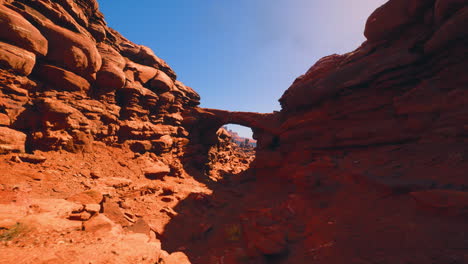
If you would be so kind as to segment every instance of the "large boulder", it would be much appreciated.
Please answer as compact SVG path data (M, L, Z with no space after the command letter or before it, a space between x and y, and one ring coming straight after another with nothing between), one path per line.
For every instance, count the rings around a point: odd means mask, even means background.
M386 39L389 36L393 34L406 25L418 18L426 6L427 7L432 1L418 0L414 0L410 1L406 0L391 0L386 3L374 11L368 19L365 27L364 36L370 41L377 41Z
M90 232L93 233L103 233L111 231L111 230L115 225L115 223L113 222L103 214L100 214L83 223L83 227L84 231Z
M55 90L62 91L86 91L90 89L90 84L87 80L80 76L74 73L58 67L50 65L44 64L39 64L36 68L34 73L39 79L52 86L51 88Z
M157 140L152 141L152 144L154 149L156 153L164 153L170 151L174 143L172 137L168 135L165 135L163 136Z
M92 74L97 72L100 68L102 64L102 59L96 47L96 44L89 38L49 22L44 24L42 31L49 41L49 51L46 58L53 63L90 80Z
M126 69L131 71L133 72L134 80L140 82L141 84L145 84L146 83L152 79L158 74L158 70L156 68L139 64L131 61L127 61Z
M121 69L112 63L106 63L100 70L97 74L95 83L97 88L99 92L110 92L122 88L125 84L125 75Z
M186 255L182 252L175 252L163 258L162 262L160 263L165 264L189 264L191 263Z
M162 71L158 71L157 73L151 81L150 86L153 89L158 93L162 93L170 91L174 84L172 80L167 74Z
M36 61L36 57L34 53L28 51L23 49L6 43L0 42L0 68L10 69L22 75L29 75L32 71Z
M152 164L148 167L144 169L144 174L146 178L151 179L162 179L162 178L170 173L170 167L162 162L160 161L158 161Z
M16 12L4 6L0 6L0 39L9 43L20 47L36 54L41 55L46 55L48 50L48 42L46 38L41 34L39 30L35 27L22 16Z
M125 74L123 70L126 64L125 60L115 49L110 46L106 44L100 43L98 46L99 53L101 54L102 60L102 66L98 72L97 75L95 84L97 89L102 93L113 91L122 88L125 84L126 79Z
M25 135L24 133L5 127L0 127L0 154L2 154L12 152L25 152L26 133Z

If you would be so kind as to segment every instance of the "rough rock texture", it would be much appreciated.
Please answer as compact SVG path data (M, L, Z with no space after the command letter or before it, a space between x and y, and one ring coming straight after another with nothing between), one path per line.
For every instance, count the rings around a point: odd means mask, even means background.
M246 170L255 157L255 151L253 147L249 146L241 146L233 141L233 137L225 128L220 128L217 132L217 143L211 147L208 153L208 162L205 166L205 174L215 181L226 177L227 175L238 174Z
M33 263L182 263L211 264L319 263L328 264L357 263L467 263L468 149L467 0L391 0L371 14L364 31L367 41L351 53L324 57L296 80L280 99L282 111L268 114L197 108L199 95L178 81L172 69L148 48L130 42L106 25L95 0L4 0L0 5L0 154L29 151L32 155L14 154L0 155L0 245L3 261ZM235 175L243 158L233 152L227 135L219 127L231 123L252 127L257 144L255 160L245 172ZM219 172L211 173L211 168L221 168Z
M22 176L27 165L36 167L27 179L17 178L16 183L23 184L31 180L34 187L31 193L45 199L53 195L52 187L39 191L34 184L46 182L74 192L88 189L78 182L74 182L71 178L86 174L94 184L109 186L105 188L126 188L136 181L145 184L164 181L163 176L182 177L184 172L179 159L182 155L183 144L188 141L188 134L181 124L183 111L198 105L199 97L193 90L176 80L176 75L168 65L148 48L131 42L107 26L95 0L37 0L31 1L9 0L0 2L0 154L16 153L2 160L2 169L8 168L8 173L2 174L0 191L9 194L16 192L10 184L15 172ZM137 218L132 214L126 215L126 221L117 203L108 196L103 208L107 215L99 215L100 202L83 203L83 209L73 210L64 215L42 218L38 211L29 213L32 218L37 217L40 221L39 228L46 229L50 226L81 227L81 221L87 222L83 230L99 234L100 244L87 243L82 249L69 245L68 239L63 246L67 249L45 246L45 250L33 250L29 255L13 247L6 251L2 249L2 260L13 262L18 254L24 257L18 261L26 263L172 263L182 256L178 255L166 258L155 238L150 242L148 237L127 236L121 229ZM95 164L93 172L68 173L60 180L43 174L53 173L63 162L51 160L47 152L42 155L15 154L20 152L49 151L67 151L75 153L94 153L116 147L131 158L143 157L138 168L121 177L109 172L110 163ZM12 215L0 215L0 220L17 222L21 225L30 226L21 213L10 219L17 208L20 212L31 203L21 203L7 195L4 202L15 207L4 209ZM0 241L9 240L9 232L23 234L14 227L0 228ZM70 235L70 240L86 241L86 235L79 232ZM43 237L32 230L26 238L37 236L40 241ZM76 250L76 259L71 260L67 251ZM127 247L131 248L126 254L121 250ZM36 169L43 166L48 169ZM61 202L53 200L52 204Z
M0 175L0 249L2 256L0 263L117 263L144 263L153 264L184 259L183 253L179 253L169 258L171 254L161 249L160 237L164 227L172 218L174 206L192 192L209 192L209 190L186 175L182 177L166 177L162 179L147 179L141 169L153 164L160 164L159 157L151 153L139 154L125 148L107 146L99 142L93 142L93 153L74 153L59 151L36 151L35 155L17 154L0 156L0 167L3 171Z
M270 151L270 145L275 143L275 137L271 135L277 132L279 122L277 118L277 113L271 114L263 114L248 112L231 112L222 110L195 108L191 108L184 112L184 117L183 124L185 128L189 133L189 141L186 147L183 158L186 168L204 169L202 165L207 162L209 149L220 142L218 132L219 128L226 124L237 124L252 128L254 139L258 140L256 150L258 160L259 153L265 153L265 157Z
M468 241L466 219L468 153L467 136L468 60L467 1L418 1L391 0L371 14L365 29L366 42L353 52L323 58L296 80L280 99L282 112L267 114L232 112L209 109L192 109L185 114L184 123L190 134L187 161L204 160L201 156L192 155L214 144L216 131L223 124L232 123L251 127L258 142L255 162L238 180L228 179L215 189L206 205L208 217L198 216L192 201L185 201L176 209L180 213L167 229L169 234L180 237L180 242L164 241L168 248L185 245L188 255L198 263L242 263L239 259L252 263L468 263L466 250L459 247ZM210 229L195 239L183 236L182 232L190 232L182 226L201 222Z
M22 151L39 149L46 150L91 151L92 141L101 141L109 145L126 144L140 152L156 152L167 157L172 162L177 162L178 143L188 137L181 124L181 112L198 104L199 96L191 89L176 81L174 72L148 48L132 43L113 30L106 26L97 4L94 0L80 1L5 1L0 6L0 63L1 79L0 112L2 116L2 125L27 134L26 145L13 149ZM22 140L18 144L26 142Z
M26 136L25 134L15 130L5 127L0 127L0 153L17 152L24 152L25 150L24 145L26 140Z

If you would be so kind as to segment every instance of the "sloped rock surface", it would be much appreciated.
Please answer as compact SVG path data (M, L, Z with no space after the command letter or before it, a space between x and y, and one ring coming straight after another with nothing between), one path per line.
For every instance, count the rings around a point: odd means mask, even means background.
M36 27L33 26L29 21L19 14L11 9L6 7L2 5L0 8L0 19L2 22L1 38L14 45L39 55L46 56L48 49L48 42L47 40Z
M0 65L5 68L10 68L16 73L27 76L31 73L33 68L36 61L36 58L34 54L23 49L19 48L15 46L0 42Z
M24 145L26 140L26 136L25 134L15 130L5 127L0 127L0 152L2 153L15 152L22 152L26 151Z
M0 49L0 65L8 79L0 80L2 85L1 92L7 96L1 98L0 112L11 120L7 126L27 134L26 148L30 150L39 149L79 151L83 150L88 151L91 143L96 140L111 144L121 144L128 140L155 140L166 135L174 139L186 137L181 126L181 112L198 104L199 97L194 91L175 80L175 74L163 60L159 58L148 48L132 43L113 30L107 27L95 1L5 1L0 7L1 40ZM20 84L18 74L27 76ZM173 155L168 150L166 155Z

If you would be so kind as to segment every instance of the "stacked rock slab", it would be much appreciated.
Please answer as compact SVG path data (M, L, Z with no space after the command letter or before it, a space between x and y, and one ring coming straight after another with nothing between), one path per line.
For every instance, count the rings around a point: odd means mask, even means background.
M177 80L174 71L148 48L131 42L107 26L95 0L83 0L79 1L65 0L56 1L42 0L27 1L19 0L0 1L0 131L1 152L21 152L37 149L46 150L91 151L92 141L101 141L110 145L125 144L139 152L151 151L160 154L179 152L182 143L186 141L187 133L181 125L182 118L181 113L185 109L198 105L199 97L197 93Z

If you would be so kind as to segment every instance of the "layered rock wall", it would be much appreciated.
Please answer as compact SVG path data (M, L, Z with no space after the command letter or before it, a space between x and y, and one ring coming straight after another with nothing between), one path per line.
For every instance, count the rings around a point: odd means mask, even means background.
M2 152L22 152L36 149L47 150L91 151L92 141L101 141L109 145L124 144L136 152L150 151L159 154L174 152L176 156L188 134L181 125L183 109L197 106L199 99L197 93L177 80L174 71L147 47L132 43L107 26L95 0L74 1L70 0L51 1L47 0L19 1L2 1L0 8L0 130L0 148Z
M460 171L466 169L465 159L467 146L467 118L468 79L466 74L468 41L466 27L468 12L466 1L402 1L392 0L375 11L367 21L365 33L368 40L354 51L343 55L334 55L321 59L293 84L280 99L282 106L282 122L279 134L279 152L284 153L284 157L300 157L307 153L316 151L341 152L343 156L351 156L355 153L368 152L371 156L366 158L370 164L367 173L372 177L394 181L414 180L420 178L459 186L467 181ZM454 170L449 176L443 173L428 173L425 166L414 161L432 154L445 156L438 162L445 163L446 170ZM401 164L397 177L395 169L380 173L373 171L372 159L396 157ZM460 158L450 161L454 155Z

